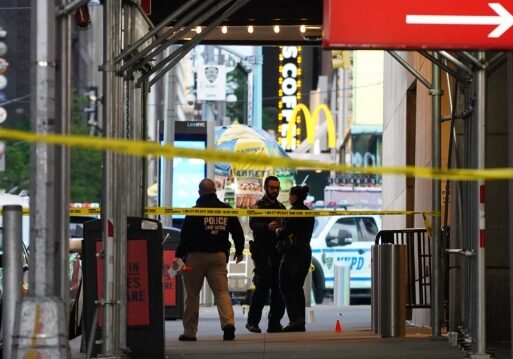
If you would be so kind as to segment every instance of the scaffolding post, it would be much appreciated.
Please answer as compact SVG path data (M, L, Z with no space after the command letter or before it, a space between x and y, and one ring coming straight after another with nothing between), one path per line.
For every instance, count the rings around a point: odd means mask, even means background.
M64 284L63 266L67 237L61 237L65 220L62 219L63 203L67 197L65 184L69 175L66 171L65 151L45 143L36 143L31 146L31 181L30 185L31 201L30 222L31 226L30 247L29 295L22 298L16 309L16 317L24 319L16 321L12 346L12 357L45 357L66 358L70 356L67 321L67 280ZM69 19L68 15L56 17L57 7L65 4L64 0L32 0L31 35L32 48L31 57L31 112L32 116L31 127L38 135L62 134L64 130L69 104L66 86L69 82L69 71L67 67L69 59Z
M441 329L442 307L443 307L442 298L441 252L441 229L439 216L433 216L432 223L432 281L431 301L432 305L431 312L432 339L446 339L441 334ZM441 169L441 97L443 94L440 78L441 78L439 66L434 61L432 64L432 89L429 91L432 96L432 166L435 171ZM440 191L441 187L439 178L432 180L432 211L440 213L441 208L441 195ZM433 58L438 59L439 55L435 53Z
M101 214L103 221L103 231L102 235L104 252L103 253L104 260L103 295L99 300L104 310L104 324L102 330L102 357L120 358L120 331L118 326L120 307L120 283L123 279L118 277L118 271L120 267L120 241L126 239L121 237L121 226L126 226L126 219L124 222L118 207L121 203L118 177L123 175L120 171L119 166L121 162L119 155L110 151L105 151L103 167L103 186ZM116 66L114 62L115 56L121 52L121 30L122 0L112 0L104 3L103 23L104 27L103 52L103 103L104 137L109 138L118 138L121 119L119 96L121 89L120 83L116 76Z
M69 274L69 214L70 192L70 148L66 146L55 146L55 216L54 220L55 240L59 243L57 247L60 251L57 265L61 268L57 270L58 276L56 280L57 294L65 304L69 302L70 283ZM69 135L71 131L71 95L72 91L71 80L71 13L57 18L56 35L56 58L59 65L56 69L56 119L55 132L64 135ZM68 4L68 0L57 0L61 8ZM69 311L65 311L67 324L69 321Z
M508 167L513 168L513 91L509 90L508 93L508 142ZM511 244L509 247L510 278L510 308L513 303L513 247ZM513 55L510 51L507 56L507 79L508 83L513 83ZM513 179L508 180L508 199L509 213L513 213ZM513 221L508 221L509 231L509 243L513 243ZM513 311L510 311L510 322L513 323ZM511 341L513 341L513 331L511 331Z
M475 342L474 351L471 355L471 359L480 359L491 358L486 352L486 286L485 279L486 275L485 248L485 188L485 181L479 180L474 188L475 190L474 197L477 201L478 205L474 207L477 213L475 214L478 219L473 230L476 231L476 242L475 246L476 250L476 283L474 291L476 298L476 315ZM485 114L486 116L486 71L484 67L477 68L476 80L477 140L477 169L485 169L485 149L486 127ZM478 61L482 64L486 63L485 53L481 50L477 55Z

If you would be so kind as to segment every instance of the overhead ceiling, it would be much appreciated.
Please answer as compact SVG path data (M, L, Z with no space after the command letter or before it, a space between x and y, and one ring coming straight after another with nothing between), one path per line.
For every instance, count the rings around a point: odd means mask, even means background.
M240 44L254 45L258 44L267 45L299 44L308 45L320 45L322 37L322 0L310 0L306 1L290 0L252 0L226 19L205 38L202 42L207 43ZM152 0L151 5L151 12L148 16L156 26L168 16L187 2L187 0ZM195 35L194 30L184 36L184 40ZM252 33L248 32L248 26L253 26Z

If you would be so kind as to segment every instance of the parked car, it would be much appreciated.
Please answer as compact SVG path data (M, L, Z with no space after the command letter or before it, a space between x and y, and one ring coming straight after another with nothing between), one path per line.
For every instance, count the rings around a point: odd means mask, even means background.
M373 215L349 215L346 216L316 217L314 230L311 241L312 253L312 264L314 268L312 275L314 296L317 304L322 303L326 292L332 294L334 287L334 269L336 264L344 264L350 267L350 289L352 298L362 297L370 298L371 284L371 247L374 243L376 235L381 228L381 217Z

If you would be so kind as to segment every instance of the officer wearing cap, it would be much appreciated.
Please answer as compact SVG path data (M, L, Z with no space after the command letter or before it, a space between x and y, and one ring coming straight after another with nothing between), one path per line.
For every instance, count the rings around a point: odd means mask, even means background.
M287 326L283 328L283 332L305 332L305 298L303 289L303 285L310 266L312 253L310 243L314 227L315 220L313 216L311 217L293 217L285 218L281 227L275 230L278 237L278 249L282 254L279 270L279 282L280 290L284 300L287 313L290 322ZM305 185L301 186L295 186L290 189L289 198L293 210L310 210L304 203L309 191L309 187Z

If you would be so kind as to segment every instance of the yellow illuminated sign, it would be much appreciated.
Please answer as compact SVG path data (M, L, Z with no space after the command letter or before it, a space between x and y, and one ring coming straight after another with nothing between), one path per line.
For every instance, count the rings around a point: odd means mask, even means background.
M285 148L286 134L286 130L288 126L295 121L291 115L295 107L301 100L301 94L302 82L301 78L302 70L301 66L302 60L302 48L295 46L285 46L280 48L278 72L279 70L278 87L278 122L278 143ZM299 137L299 134L294 134L294 138Z
M330 109L325 104L321 104L316 107L312 113L307 106L303 104L298 104L294 109L290 118L295 119L299 114L301 110L305 118L306 130L306 139L309 144L314 144L316 129L320 111L323 111L326 117L328 129L327 128L328 136L328 148L336 148L336 134L334 121ZM291 121L288 126L286 140L286 148L290 148L291 146L294 135L294 126Z

